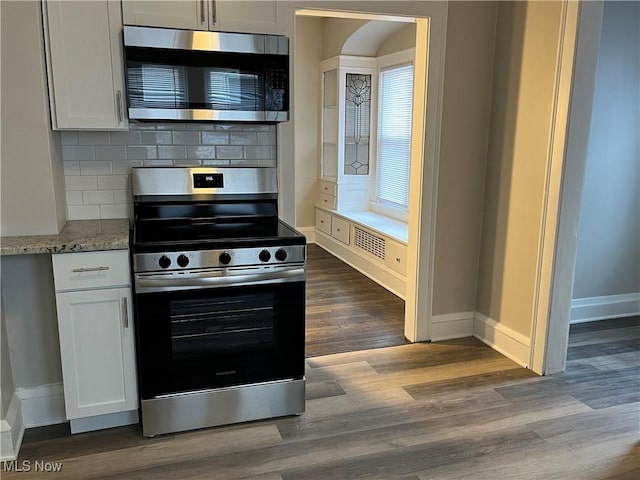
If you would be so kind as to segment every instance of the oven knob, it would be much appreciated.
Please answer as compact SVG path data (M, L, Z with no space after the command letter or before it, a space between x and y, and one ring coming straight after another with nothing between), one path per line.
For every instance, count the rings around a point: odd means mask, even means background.
M178 265L181 267L186 267L189 263L189 259L186 255L182 254L178 256L177 261Z
M231 256L229 253L225 252L224 252L219 255L219 262L224 265L225 265L229 264L231 260Z
M282 261L286 260L287 256L287 252L284 249L280 248L275 253L275 257L278 261Z
M171 259L165 255L164 255L160 257L159 262L158 262L160 267L165 269L169 267L171 264Z
M262 250L259 254L259 259L263 262L267 262L271 259L271 255L269 251L265 249L266 250Z

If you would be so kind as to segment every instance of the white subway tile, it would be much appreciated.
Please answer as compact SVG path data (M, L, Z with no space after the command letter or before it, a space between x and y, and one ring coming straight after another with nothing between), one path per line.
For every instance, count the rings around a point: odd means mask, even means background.
M213 145L229 145L229 134L225 132L201 132L202 144Z
M256 133L252 132L233 132L229 134L229 136L231 145L257 145L257 138Z
M72 176L65 176L65 183L67 191L80 190L97 190L97 176Z
M230 166L233 167L257 167L260 165L259 164L258 160L231 160L230 162Z
M219 127L226 130L233 131L256 132L267 132L275 129L275 126L266 124L230 124L226 125L220 125Z
M109 145L109 132L87 131L79 131L78 134L78 145Z
M247 159L272 159L272 147L266 146L245 146L244 149L244 157Z
M66 194L66 199L67 205L83 205L83 202L82 191L67 191Z
M203 166L227 166L231 165L229 160L224 160L211 159L207 160L203 160Z
M126 218L131 218L131 204L114 204L112 205L100 205L99 209L100 211L100 219Z
M147 122L131 122L129 125L129 129L132 130L141 131L154 130L156 129L156 125L155 123Z
M61 145L77 145L78 143L78 139L77 132L75 131L62 131L61 134Z
M259 145L269 145L273 146L277 145L276 132L274 131L272 132L268 132L266 133L262 132L258 132L257 135L258 142L256 143Z
M185 146L158 146L158 158L163 159L186 159L186 150Z
M159 130L185 130L185 124L181 123L156 123L156 129Z
M95 149L96 160L126 160L126 146L96 146Z
M106 175L104 176L98 176L98 190L110 190L129 189L129 175Z
M78 161L64 161L63 163L63 167L64 175L80 175L80 162Z
M147 167L148 166L173 166L173 160L166 159L164 160L147 160L143 161L143 166Z
M271 159L273 160L258 160L258 166L261 167L276 167L277 165L277 163L275 159Z
M80 169L81 175L109 175L112 173L110 161L94 161L92 162L80 162Z
M157 159L157 146L127 146L127 160L140 160Z
M132 195L130 189L125 189L127 190L114 190L114 203L117 204L124 204L131 203L132 201Z
M144 163L140 160L129 160L125 161L112 161L112 172L114 175L125 174L131 174L131 167L141 167Z
M200 133L192 131L174 131L172 136L172 140L174 145L198 145L200 142Z
M110 141L111 145L135 145L141 143L141 133L138 131L125 131L121 132L110 132Z
M185 130L196 131L211 131L215 129L215 125L211 123L188 123L190 124L185 124Z
M202 162L201 160L191 159L187 159L185 160L174 160L174 166L179 167L197 167L202 166Z
M62 146L62 151L63 161L84 160L95 160L95 155L94 148L91 146Z
M68 220L79 220L100 219L100 211L99 206L95 205L90 206L67 206L67 214Z
M91 205L114 204L114 195L113 190L98 190L94 191L82 191L84 205Z
M223 159L239 159L243 158L243 147L239 146L216 146L216 158Z
M142 133L142 143L151 145L170 144L172 143L172 136L171 132L167 131L146 131Z
M211 159L215 158L215 146L210 146L201 145L199 146L187 146L187 158L206 159Z

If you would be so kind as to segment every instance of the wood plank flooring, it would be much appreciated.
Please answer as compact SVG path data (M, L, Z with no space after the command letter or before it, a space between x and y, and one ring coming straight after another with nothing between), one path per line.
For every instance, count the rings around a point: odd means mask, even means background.
M639 335L640 319L636 318L582 325L571 329L568 368L563 374L539 378L472 338L433 343L412 344L316 357L307 360L308 397L307 410L303 415L143 439L138 427L127 427L70 436L64 427L28 430L19 460L61 462L60 473L30 473L2 472L2 479L242 479L290 480L299 479L397 479L414 480L455 479L514 479L637 480L640 476L640 415L637 383L640 365ZM623 339L630 340L619 352L610 346ZM61 438L43 439L53 433Z
M313 357L330 354L407 344L404 334L404 301L316 245L312 244L308 246L308 266L306 328L306 357Z

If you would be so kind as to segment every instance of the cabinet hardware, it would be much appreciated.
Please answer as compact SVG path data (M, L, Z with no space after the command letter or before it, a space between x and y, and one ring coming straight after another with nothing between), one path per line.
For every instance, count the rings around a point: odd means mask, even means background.
M92 272L109 270L110 267L104 266L98 266L100 267L95 267L83 268L85 267L73 269L72 272L77 273Z
M400 261L401 261L399 257L397 257L395 258L396 262L400 263Z
M123 123L123 111L122 96L122 92L121 90L117 90L116 94L117 110L118 119L119 123Z
M217 21L216 1L214 0L212 0L210 5L211 7L211 21L212 25L215 25Z
M322 220L320 220L321 225L323 223L325 222Z
M205 0L200 0L200 23L204 25L206 19L205 16Z
M125 329L129 328L128 308L128 304L127 297L123 297L122 299L123 317L123 324Z

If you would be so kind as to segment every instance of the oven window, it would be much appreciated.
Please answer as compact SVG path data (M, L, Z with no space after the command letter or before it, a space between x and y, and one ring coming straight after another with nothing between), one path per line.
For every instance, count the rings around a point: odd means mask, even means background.
M271 348L275 341L275 299L273 293L264 292L247 295L224 296L220 298L210 297L200 299L174 300L170 302L171 344L173 360L201 357L212 352L222 353L226 351L240 352L245 349Z

